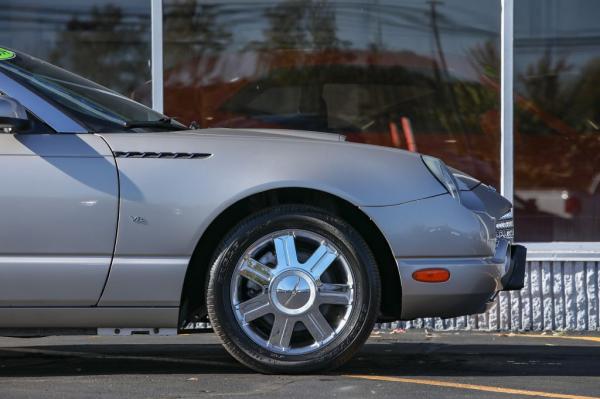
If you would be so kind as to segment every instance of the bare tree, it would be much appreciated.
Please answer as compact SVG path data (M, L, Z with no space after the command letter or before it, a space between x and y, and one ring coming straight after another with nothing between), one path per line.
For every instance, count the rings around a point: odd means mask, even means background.
M50 62L54 63L122 93L127 95L150 78L148 64L150 55L149 40L149 20L139 16L135 17L128 16L127 21L120 7L110 4L102 7L92 6L89 17L83 18L76 15L72 16L58 36L57 43L50 53Z

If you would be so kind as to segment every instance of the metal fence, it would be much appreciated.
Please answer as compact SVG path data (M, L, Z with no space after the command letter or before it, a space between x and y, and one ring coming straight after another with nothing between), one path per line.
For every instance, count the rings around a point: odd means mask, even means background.
M518 292L501 292L491 309L486 314L458 317L450 319L428 318L379 325L380 329L401 328L427 328L441 330L453 330L468 329L472 330L521 331L565 330L570 331L600 331L600 262L561 262L555 261L537 262L528 262L524 289Z

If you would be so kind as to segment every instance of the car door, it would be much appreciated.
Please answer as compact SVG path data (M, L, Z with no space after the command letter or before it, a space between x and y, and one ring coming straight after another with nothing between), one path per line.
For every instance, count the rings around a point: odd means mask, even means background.
M40 306L94 306L99 299L109 271L116 236L118 205L118 176L112 152L103 139L93 134L44 133L35 131L24 134L0 133L0 307L13 306L33 307Z

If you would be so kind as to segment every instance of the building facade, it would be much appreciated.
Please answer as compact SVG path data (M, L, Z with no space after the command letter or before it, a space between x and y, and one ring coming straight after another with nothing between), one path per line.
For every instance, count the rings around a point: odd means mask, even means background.
M514 203L515 239L529 248L526 286L520 293L502 293L489 314L446 320L418 320L398 324L411 327L534 330L600 330L600 23L600 3L594 0L128 0L49 1L41 0L0 0L5 17L0 32L0 45L26 52L96 81L183 121L203 127L287 128L342 133L351 141L401 148L431 154L497 188Z

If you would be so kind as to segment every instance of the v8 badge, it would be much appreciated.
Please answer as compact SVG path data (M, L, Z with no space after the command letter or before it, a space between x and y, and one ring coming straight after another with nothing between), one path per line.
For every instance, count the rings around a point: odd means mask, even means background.
M140 216L130 216L130 218L134 223L139 224L147 225L148 223L146 219Z

